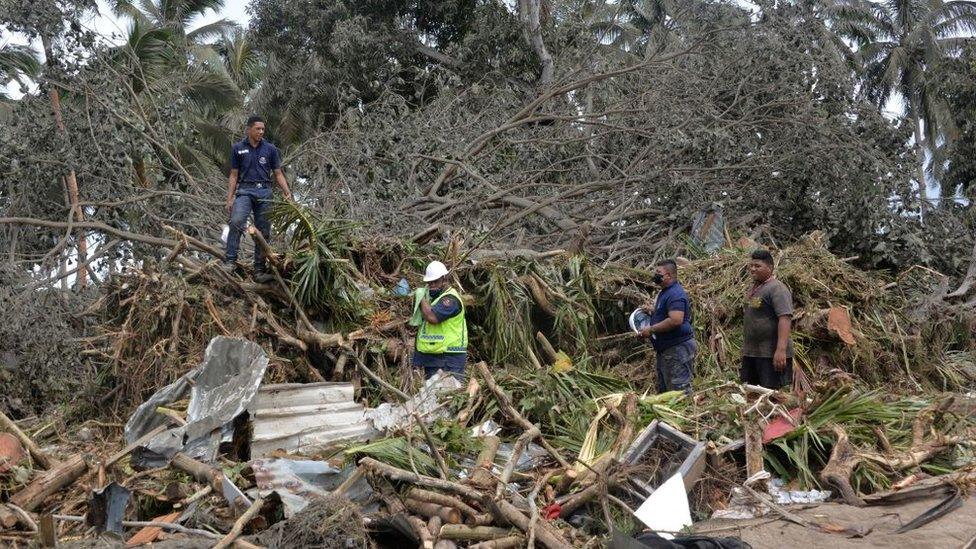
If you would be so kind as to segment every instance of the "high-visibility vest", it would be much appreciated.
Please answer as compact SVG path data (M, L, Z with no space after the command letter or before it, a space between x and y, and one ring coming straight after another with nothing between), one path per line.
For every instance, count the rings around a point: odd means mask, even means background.
M467 349L468 339L465 317L465 309L462 299L456 290L449 288L440 294L431 305L432 307L446 296L452 296L458 300L461 310L458 314L437 324L431 324L425 320L420 326L416 340L416 351L428 354L465 353Z

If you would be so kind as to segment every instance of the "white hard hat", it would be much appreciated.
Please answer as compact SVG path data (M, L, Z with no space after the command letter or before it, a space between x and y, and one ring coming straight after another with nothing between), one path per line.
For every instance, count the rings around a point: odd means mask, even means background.
M448 271L447 267L440 261L432 261L426 268L423 280L425 282L430 282L435 281L447 275Z

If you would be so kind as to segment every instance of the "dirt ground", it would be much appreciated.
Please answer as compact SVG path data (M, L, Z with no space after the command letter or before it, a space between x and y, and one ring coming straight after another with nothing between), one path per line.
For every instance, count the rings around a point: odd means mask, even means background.
M893 533L900 527L939 502L940 498L919 500L895 506L882 506L859 508L840 504L830 503L796 512L808 520L845 526L863 526L873 529L865 538L853 539L840 535L820 532L781 520L772 520L775 515L746 521L714 520L697 523L695 532L717 536L738 536L756 549L789 548L801 549L827 547L831 549L858 549L878 547L961 549L976 535L976 498L970 497L965 500L962 507L939 519L912 531L901 534Z

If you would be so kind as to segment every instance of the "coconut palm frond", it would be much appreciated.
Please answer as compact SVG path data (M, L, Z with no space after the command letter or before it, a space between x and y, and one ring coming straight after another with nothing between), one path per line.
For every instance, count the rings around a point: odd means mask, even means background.
M26 46L8 45L0 46L0 82L5 83L21 77L36 77L40 70L40 63L31 48Z
M198 27L193 30L186 33L187 39L192 42L200 42L219 37L240 27L236 22L225 18L219 20Z

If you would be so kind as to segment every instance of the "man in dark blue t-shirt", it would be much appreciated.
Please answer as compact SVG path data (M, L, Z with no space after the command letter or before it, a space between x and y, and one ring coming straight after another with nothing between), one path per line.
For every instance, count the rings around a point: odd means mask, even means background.
M650 325L640 330L639 337L649 337L656 352L657 386L658 393L680 389L690 396L692 378L697 347L692 326L691 301L684 289L678 281L677 266L674 260L667 259L656 264L653 280L655 284L662 288L653 307L645 307L646 312L651 313Z
M260 231L266 240L270 241L271 226L269 216L272 200L273 177L282 190L286 199L291 200L290 190L281 168L280 153L276 147L264 139L265 121L256 115L247 119L246 138L233 144L231 153L228 195L226 205L230 228L226 245L225 271L235 273L241 236L246 227L248 217L253 213L255 227ZM266 282L272 278L266 269L264 252L256 246L254 259L255 281Z

